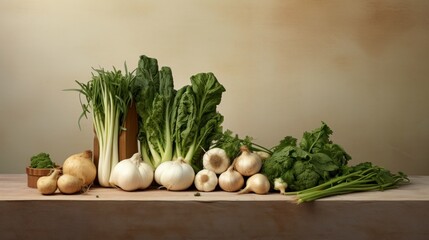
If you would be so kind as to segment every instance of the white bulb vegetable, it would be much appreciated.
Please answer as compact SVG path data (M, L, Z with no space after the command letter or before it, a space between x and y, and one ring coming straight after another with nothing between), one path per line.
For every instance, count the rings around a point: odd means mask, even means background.
M235 160L234 168L241 174L244 176L251 176L259 172L262 166L262 161L259 155L250 151L246 146L243 146L239 149L241 150L241 154Z
M234 192L240 190L240 189L244 184L244 179L242 175L238 172L233 169L234 165L233 163L228 169L219 176L219 185L222 190L229 192Z
M224 149L218 148L212 148L207 151L203 156L203 165L204 169L207 169L212 171L217 174L219 174L223 172L229 167L230 161L230 160L226 153Z
M264 175L260 173L256 173L258 174L253 175L247 179L246 183L246 187L239 192L239 194L248 193L253 192L257 194L266 194L269 192L270 188L270 184L268 178Z
M155 173L155 181L159 184L163 186L168 190L178 191L179 190L185 190L191 186L194 181L195 173L193 169L190 165L185 162L183 158L179 158L172 161L167 161L162 163L156 168Z
M146 189L152 183L154 174L153 173L153 169L146 163L142 161L140 153L135 153L131 158L122 160L115 165L111 173L110 177L109 182L111 186L116 186L126 191L133 191L141 189Z
M196 174L194 182L195 187L200 191L208 192L213 191L216 187L218 183L218 179L216 175L213 171L206 169L202 169Z
M280 194L285 195L285 192L287 187L287 183L281 178L276 178L274 181L274 190L276 190L280 191Z

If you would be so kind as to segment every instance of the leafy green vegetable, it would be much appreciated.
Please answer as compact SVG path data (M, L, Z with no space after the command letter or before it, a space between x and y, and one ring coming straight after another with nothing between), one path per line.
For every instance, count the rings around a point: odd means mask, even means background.
M140 58L136 72L136 84L137 88L136 99L136 107L139 118L139 131L138 136L140 143L140 147L143 160L154 168L165 161L172 160L173 154L173 125L174 121L172 117L173 105L175 94L173 79L171 69L167 67L162 67L159 71L157 60L143 55Z
M301 203L315 200L317 199L335 195L357 192L379 190L381 191L397 187L401 184L408 183L409 180L405 174L401 172L394 174L383 168L376 166L369 162L365 162L351 167L347 166L343 168L343 172L336 177L324 183L301 191L293 192L286 192L286 195L295 195L297 203Z
M33 168L54 168L55 166L55 164L51 159L49 154L43 152L41 153L40 153L31 157L30 167Z
M171 69L163 66L159 71L157 60L143 55L140 59L136 73L136 84L139 90L136 94L137 110L139 117L139 138L143 160L155 168L165 161L180 157L197 169L202 169L202 156L205 150L209 149L211 143L222 130L221 125L223 121L223 116L217 112L217 106L221 101L222 93L226 90L217 80L213 73L200 73L191 77L191 85L187 85L175 91Z
M222 130L223 116L217 110L217 105L220 105L222 94L225 89L217 80L213 73L200 73L191 77L191 85L185 86L179 90L176 96L173 107L175 120L174 128L175 146L175 157L181 157L196 169L202 169L202 156L205 150L209 149L210 145Z
M265 160L261 171L268 177L272 186L274 186L274 180L279 177L288 184L288 190L297 191L307 189L327 181L336 176L351 158L340 146L332 142L329 137L333 132L323 121L321 127L309 132L304 132L303 136L298 146L297 139L290 136L285 137L277 146L273 147L273 154L269 158Z

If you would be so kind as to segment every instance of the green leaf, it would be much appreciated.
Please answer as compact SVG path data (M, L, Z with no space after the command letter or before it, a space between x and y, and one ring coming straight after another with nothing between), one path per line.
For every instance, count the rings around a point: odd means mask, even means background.
M331 129L323 122L322 121L322 126L310 132L304 132L303 136L300 143L300 147L306 151L311 152L319 152L323 147L323 145L330 143L329 136L333 133Z
M162 67L160 71L159 72L159 92L158 90L159 95L163 97L167 104L169 101L173 102L175 93L174 87L174 83L171 69L168 67Z
M204 120L208 120L212 114L216 113L217 104L218 106L221 101L222 93L225 92L225 88L219 83L213 73L200 73L191 77L191 86L194 93L198 111L198 120L204 122Z
M177 157L182 157L184 158L188 148L194 144L194 140L195 136L198 132L198 129L196 115L197 111L194 96L191 87L185 86L178 92L181 93L177 95L178 99L175 99L175 103L174 107L177 112L175 115L175 125L174 132L176 148L176 153Z
M338 169L339 168L338 165L336 165L333 159L329 156L323 153L315 153L310 155L311 156L310 161L315 167L315 168L319 169L323 171L334 171Z
M320 151L320 152L330 156L335 162L338 166L345 165L347 164L350 159L351 161L351 156L347 153L345 151L340 145L332 143L328 144L325 144Z
M246 146L252 151L253 151L257 150L253 147L254 143L252 143L252 138L248 136L247 136L243 139L242 139L237 135L239 134L235 134L230 130L226 130L223 134L220 130L218 136L213 136L216 140L212 146L211 147L211 148L215 148L215 147L223 149L226 153L227 155L230 159L234 159L239 156L240 152L240 147L242 146Z
M281 140L279 144L272 148L272 150L273 152L281 150L283 148L290 146L296 146L297 144L297 139L293 137L289 136L286 136L285 138Z

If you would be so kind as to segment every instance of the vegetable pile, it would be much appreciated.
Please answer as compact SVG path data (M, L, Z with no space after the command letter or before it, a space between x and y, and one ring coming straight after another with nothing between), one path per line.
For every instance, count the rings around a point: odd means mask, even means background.
M62 171L58 168L53 170L49 176L44 176L39 178L37 182L37 188L39 192L45 195L49 195L55 193L57 189L64 194L73 194L82 192L88 189L92 184L96 177L96 167L92 160L92 151L88 150L81 153L74 154L70 156L64 161Z
M204 154L203 161L204 169L198 172L195 178L194 184L198 191L208 192L215 190L218 184L222 190L229 192L238 192L239 194L253 192L257 194L267 194L270 189L270 184L267 177L263 174L259 173L262 165L262 159L257 153L253 152L245 145L241 145L238 156L231 162L229 157L223 149L215 147L212 148ZM233 143L244 142L237 137L231 138L227 137ZM245 188L242 189L246 177L247 179ZM231 136L231 132L229 130L226 135ZM247 142L251 140L247 138Z
M76 179L68 179L69 184L76 182L76 189L69 192L78 191L94 180L96 171L99 184L104 187L115 187L126 191L145 190L152 184L157 184L162 188L174 191L186 190L193 187L202 192L209 192L218 189L228 192L266 194L274 190L286 195L292 195L297 203L310 201L329 196L354 192L391 189L409 181L406 175L402 173L394 174L387 170L367 162L352 166L347 165L352 158L342 147L331 140L332 130L323 121L320 127L304 133L300 141L288 135L275 146L268 148L255 143L251 137L240 138L229 130L223 131L222 126L224 117L216 110L226 89L218 81L213 73L199 73L190 77L190 84L175 90L172 71L168 66L159 67L157 59L141 55L136 70L129 73L125 65L125 74L118 70L108 71L97 69L88 83L77 82L81 89L74 89L86 98L86 102L80 100L83 112L79 119L86 117L88 113L92 114L94 129L100 145L99 161L96 170L90 167L91 160L83 162L87 167L77 168L81 174L72 171L59 177L55 172L46 183L56 179L61 192L68 193L59 186L61 178L67 174ZM118 161L118 136L124 128L124 121L131 104L135 104L138 117L138 139L139 151L130 158ZM40 190L44 194L54 187ZM85 176L91 176L89 181Z
M287 195L295 195L298 203L310 201L329 196L355 192L375 190L384 190L394 188L404 183L410 182L405 174L401 172L394 174L387 170L367 162L352 166L346 165L351 158L341 146L332 142L329 137L333 132L323 121L321 127L317 128L310 132L304 132L303 136L299 144L297 144L297 139L290 136L284 138L277 146L273 147L273 154L265 161L261 172L268 177L273 188ZM285 193L286 189L291 191Z

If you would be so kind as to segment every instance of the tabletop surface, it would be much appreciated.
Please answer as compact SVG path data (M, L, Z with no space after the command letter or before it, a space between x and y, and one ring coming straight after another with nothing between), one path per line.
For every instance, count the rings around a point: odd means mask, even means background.
M62 194L58 191L52 195L42 195L34 188L27 187L27 178L25 174L0 174L0 201L41 201L45 200L66 201L293 201L293 196L285 196L274 192L266 195L248 194L240 194L221 191L207 192L199 192L199 196L196 196L197 190L179 191L170 191L153 188L139 191L127 192L113 188L92 187L86 192L81 194L67 195ZM429 176L410 176L411 183L403 185L396 189L392 189L384 191L379 191L363 192L333 196L321 199L318 201L429 201Z

